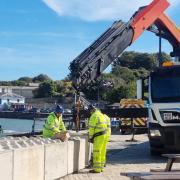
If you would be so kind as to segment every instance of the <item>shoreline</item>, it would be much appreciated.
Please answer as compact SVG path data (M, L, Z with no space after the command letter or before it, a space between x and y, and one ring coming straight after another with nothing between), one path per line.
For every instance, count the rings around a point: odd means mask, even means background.
M21 112L17 112L3 111L5 112L0 112L0 118L5 118L9 119L7 118L14 119L23 119L21 120L26 119L33 120L35 118L45 118L50 114L48 113L35 113Z
M35 119L42 118L47 118L50 113L37 113L21 112L16 112L6 111L2 111L4 112L0 112L0 118L19 119L23 119L21 120L25 119L32 120L35 118ZM63 114L63 118L72 118L72 114Z

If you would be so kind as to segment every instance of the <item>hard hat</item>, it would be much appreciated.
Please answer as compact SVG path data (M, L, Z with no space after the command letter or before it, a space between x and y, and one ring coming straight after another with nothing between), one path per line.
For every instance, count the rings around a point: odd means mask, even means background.
M55 109L55 113L61 113L61 115L64 111L63 107L59 105L57 105Z

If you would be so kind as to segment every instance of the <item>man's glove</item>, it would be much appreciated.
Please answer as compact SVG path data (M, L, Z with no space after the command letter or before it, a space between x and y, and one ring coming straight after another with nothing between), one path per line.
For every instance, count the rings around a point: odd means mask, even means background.
M55 134L53 138L54 139L59 139L64 142L65 141L69 139L70 137L69 133L66 131L64 132L60 132Z

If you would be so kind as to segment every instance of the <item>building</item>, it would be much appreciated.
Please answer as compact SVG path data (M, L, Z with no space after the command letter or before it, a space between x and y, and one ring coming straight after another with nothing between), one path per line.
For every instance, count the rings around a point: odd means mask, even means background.
M9 92L7 93L0 93L0 105L7 104L14 104L15 103L20 104L24 104L25 102L25 97L19 95L14 93Z
M26 98L33 98L33 91L39 87L39 83L31 83L30 86L0 86L0 94L3 93L12 93L22 96Z
M13 87L12 88L12 93L13 93L17 94L26 98L33 98L33 90L37 89L37 87L31 87L25 86L23 87L15 86Z

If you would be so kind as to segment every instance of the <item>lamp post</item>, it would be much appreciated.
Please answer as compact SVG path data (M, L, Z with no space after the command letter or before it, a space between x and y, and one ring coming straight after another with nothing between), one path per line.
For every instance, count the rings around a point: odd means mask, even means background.
M162 33L160 29L159 32L159 49L158 58L159 62L158 66L160 67L162 64L162 36L161 38L162 34L161 36Z

